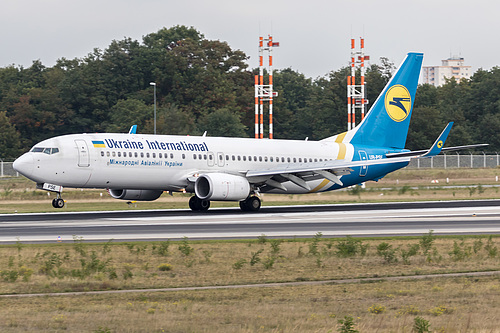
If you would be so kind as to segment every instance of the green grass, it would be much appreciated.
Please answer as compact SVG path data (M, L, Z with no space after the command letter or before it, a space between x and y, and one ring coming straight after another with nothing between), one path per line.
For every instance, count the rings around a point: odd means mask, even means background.
M474 331L494 331L499 325L500 290L497 277L460 277L400 281L279 287L271 288L249 288L167 292L22 298L0 298L0 332L30 331L161 332L252 332L259 331L282 332L326 332L341 329L338 320L350 315L360 332L410 332L416 315L429 320L432 329L445 332ZM186 286L213 286L298 281L413 275L496 270L500 263L500 254L491 252L491 248L500 246L500 238L482 236L460 237L436 237L432 234L418 237L356 238L356 242L368 247L366 253L356 252L348 256L337 254L346 239L325 239L318 233L314 238L282 240L279 244L266 237L252 240L222 241L135 242L123 243L87 243L76 235L74 242L38 245L21 243L0 246L0 294L158 288L174 288ZM389 262L376 252L380 243L388 243L395 250L396 261ZM420 249L405 262L401 251L418 244ZM426 238L431 249L426 256L421 245ZM261 260L250 266L251 257L258 252ZM245 262L238 268L233 265L242 258ZM265 265L269 258L274 258L274 265ZM457 256L460 251L466 255Z

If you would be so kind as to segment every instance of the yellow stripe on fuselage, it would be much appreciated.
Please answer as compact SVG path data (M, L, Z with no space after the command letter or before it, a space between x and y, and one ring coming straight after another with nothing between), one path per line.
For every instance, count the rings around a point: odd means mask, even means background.
M344 133L339 134L335 140L335 142L339 144L339 152L337 158L338 159L345 159L347 149L346 145L342 142L345 137L347 133L348 132L344 132Z

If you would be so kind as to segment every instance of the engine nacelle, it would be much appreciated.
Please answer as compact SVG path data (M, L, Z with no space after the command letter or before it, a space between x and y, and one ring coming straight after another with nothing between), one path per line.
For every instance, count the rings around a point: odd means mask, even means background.
M154 190L143 190L121 189L109 189L108 191L111 196L116 199L126 200L141 201L152 201L158 199L164 191Z
M198 198L204 200L227 201L240 201L246 199L250 193L250 185L246 178L238 176L222 173L210 173L199 176L195 183L195 193Z

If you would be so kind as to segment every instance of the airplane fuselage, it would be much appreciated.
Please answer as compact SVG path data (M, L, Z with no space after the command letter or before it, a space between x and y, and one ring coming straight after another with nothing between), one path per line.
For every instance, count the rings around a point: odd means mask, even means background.
M37 183L50 183L67 187L86 188L143 189L167 191L192 190L190 178L205 173L225 173L244 176L247 170L294 166L338 160L355 161L365 159L371 160L383 158L388 151L395 151L388 148L355 146L349 143L338 143L334 141L262 140L255 139L188 136L175 136L105 133L107 134L84 134L68 135L52 138L41 142L17 161L17 168L27 165L22 173ZM369 180L381 178L386 174L407 165L407 162L398 164L363 166L348 175L341 176L343 185L349 186ZM287 190L269 189L265 192L297 194L333 190L342 187L316 175L308 180L310 191L291 182L282 183ZM258 183L260 179L256 178L250 182ZM57 148L56 154L49 149Z

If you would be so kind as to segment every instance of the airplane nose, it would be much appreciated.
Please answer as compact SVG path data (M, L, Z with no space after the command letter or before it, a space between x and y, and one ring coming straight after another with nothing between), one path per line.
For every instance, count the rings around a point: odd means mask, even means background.
M13 166L14 170L15 170L21 174L29 178L33 173L34 165L34 161L33 156L29 153L25 153L27 154L24 154L14 161Z

